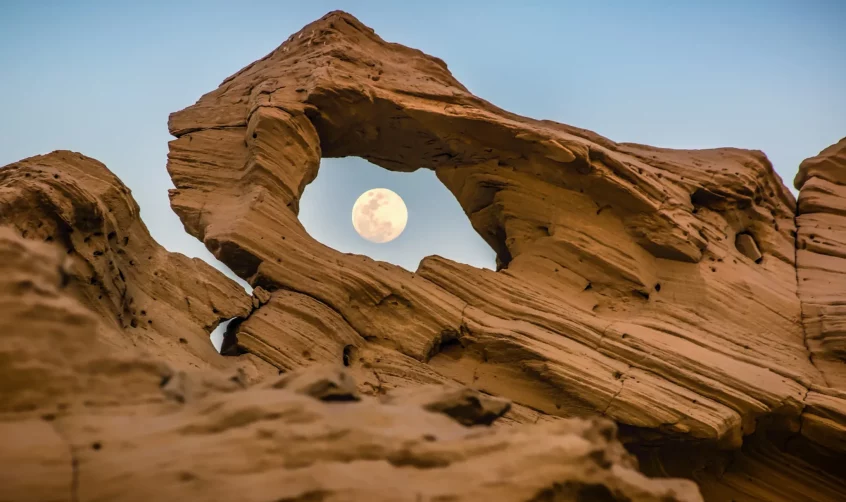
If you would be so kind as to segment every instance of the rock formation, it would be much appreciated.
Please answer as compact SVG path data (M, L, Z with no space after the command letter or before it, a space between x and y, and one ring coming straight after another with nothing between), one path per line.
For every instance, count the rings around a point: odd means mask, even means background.
M813 361L820 370L827 385L842 390L846 389L846 300L846 223L846 137L838 143L822 151L818 156L805 160L800 166L794 185L800 192L797 210L797 277L806 341Z
M99 326L101 340L119 349L139 347L162 359L185 366L225 368L233 365L233 361L220 358L208 341L209 333L221 320L247 316L253 308L250 297L235 283L201 260L168 252L153 240L139 215L139 209L126 186L101 163L74 152L58 151L47 155L37 156L0 168L0 224L14 227L21 236L58 245L66 254L63 264L70 293L85 306L98 314L103 322ZM257 357L248 356L237 363L253 378L277 372Z
M846 381L841 282L846 209L846 139L803 163L797 177L798 205L762 152L735 149L671 150L611 141L585 129L517 116L476 97L452 77L443 61L383 39L350 15L334 11L291 36L284 44L170 118L171 203L189 233L256 289L252 299L204 263L165 251L150 238L125 187L98 162L64 151L0 168L0 224L12 225L23 238L57 241L68 254L65 290L56 290L56 268L20 271L51 280L22 279L5 284L5 303L25 294L62 303L55 316L11 308L10 328L21 355L4 354L4 376L30 358L42 374L9 381L8 435L44 429L43 444L18 443L6 459L69 483L77 500L173 498L275 500L597 500L696 500L699 494L683 481L643 479L608 433L600 415L617 422L621 438L648 475L693 478L706 500L842 500L846 495ZM413 272L361 256L342 254L313 240L297 220L299 197L318 172L321 157L359 156L395 172L431 168L457 198L473 226L498 254L496 273L430 256ZM233 317L221 357L202 341L218 322ZM28 345L29 323L55 323L62 315L77 319ZM6 236L10 254L47 253L40 247ZM347 373L314 373L326 365L344 365ZM22 491L34 477L14 476Z
M345 361L370 394L421 383L459 382L514 401L514 422L580 415L606 415L621 424L644 459L661 466L662 445L715 452L702 458L743 471L760 468L752 445L791 441L780 449L813 450L819 466L842 491L841 468L830 460L843 454L845 391L809 355L808 345L820 337L825 356L837 360L835 324L816 337L805 326L812 303L800 299L797 287L795 202L762 152L733 149L683 151L617 143L585 130L510 114L476 97L453 78L442 61L403 46L387 43L351 16L333 12L294 35L271 54L241 70L189 108L171 115L169 169L176 188L170 198L186 229L243 278L272 292L271 300L240 326L238 344L283 370L317 362ZM438 257L424 259L415 273L362 257L341 254L312 240L297 220L298 198L318 172L320 157L359 156L390 170L433 169L460 202L474 227L498 253L499 272L479 270ZM734 485L712 488L740 499L757 493ZM748 463L731 463L721 452L743 450ZM799 209L811 206L805 181ZM815 297L814 303L836 309L829 299ZM806 475L808 485L823 485Z
M551 424L515 428L467 427L490 422L508 406L469 389L459 393L425 389L420 396L402 395L386 401L361 397L344 371L315 369L285 375L245 389L241 380L199 370L182 372L135 349L114 347L101 334L114 328L74 299L60 260L65 251L20 237L7 228L0 228L0 327L4 336L0 349L0 466L0 499L21 502L112 500L328 501L355 500L391 501L444 500L576 500L701 501L696 485L687 480L649 480L634 469L636 462L614 438L615 426L609 421L572 419Z

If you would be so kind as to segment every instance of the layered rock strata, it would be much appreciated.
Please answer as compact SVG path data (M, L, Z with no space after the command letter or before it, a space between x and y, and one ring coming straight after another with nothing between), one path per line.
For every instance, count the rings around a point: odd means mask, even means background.
M846 138L822 151L818 156L805 160L800 166L794 183L799 193L796 222L797 230L797 278L802 310L806 341L814 362L822 371L826 384L842 390L846 388L846 300L846 231L846 142Z
M583 415L605 415L624 425L635 447L668 441L720 451L740 451L746 437L797 436L827 457L843 454L843 392L810 357L797 284L795 202L763 153L730 148L684 151L613 142L587 130L510 114L473 95L450 74L444 61L384 40L349 14L334 12L304 28L271 53L225 80L219 88L170 118L171 141L168 168L175 185L170 201L187 229L244 279L271 292L272 299L239 327L238 344L282 370L327 361L345 361L370 394L422 383L458 382L513 400L516 422ZM456 197L476 230L497 253L498 272L480 270L439 257L425 258L414 273L360 256L342 254L313 240L297 220L299 197L317 174L321 157L359 156L392 171L432 169Z
M125 185L100 162L75 152L57 151L50 154L32 157L0 168L0 224L12 227L22 237L54 244L65 252L63 265L69 293L101 318L99 338L119 350L137 347L174 364L197 368L240 366L250 378L256 379L277 371L251 354L237 361L220 358L209 341L209 333L221 320L249 315L253 307L251 299L237 284L203 261L167 251L152 238L140 217L139 208Z
M846 400L840 278L846 156L843 140L803 163L797 177L798 205L762 152L735 149L673 150L619 143L571 126L517 116L476 97L452 77L443 61L383 40L353 17L335 11L293 35L275 51L227 79L219 88L170 118L171 203L187 230L255 289L253 298L203 262L165 251L150 236L126 187L100 163L71 152L55 152L0 168L0 224L13 228L0 234L7 275L0 274L6 345L1 346L3 465L13 494L33 493L36 500L114 500L162 498L277 500L433 500L451 496L458 500L697 500L690 483L644 479L598 417L611 418L646 474L694 479L706 500L842 500L846 495ZM359 156L395 172L430 168L459 201L472 225L497 253L498 271L481 270L437 256L425 258L414 272L361 256L342 254L312 239L296 218L303 190L318 174L321 157ZM231 317L222 357L208 343L208 331ZM61 255L61 263L34 240L51 242ZM345 365L345 373L313 371L326 365Z
M460 393L425 389L422 395L398 395L388 402L360 396L353 381L341 370L313 368L248 387L239 379L200 370L178 371L167 363L135 349L115 347L102 337L103 331L118 329L103 322L76 299L61 264L65 250L21 238L8 228L0 227L0 327L4 336L0 349L0 476L0 499L20 502L190 500L290 501L551 500L701 501L695 483L682 480L649 480L635 470L636 462L614 438L615 428L611 421L574 419L538 426L495 428L484 426L508 408L501 401L467 390Z

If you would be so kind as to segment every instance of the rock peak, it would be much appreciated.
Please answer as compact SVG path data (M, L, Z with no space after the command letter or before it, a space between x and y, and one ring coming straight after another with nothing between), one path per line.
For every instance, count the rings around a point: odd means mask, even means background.
M816 156L806 159L800 164L798 172L794 180L794 186L797 190L801 190L806 182L811 178L815 177L840 185L846 185L846 137L835 144L831 145L823 150Z

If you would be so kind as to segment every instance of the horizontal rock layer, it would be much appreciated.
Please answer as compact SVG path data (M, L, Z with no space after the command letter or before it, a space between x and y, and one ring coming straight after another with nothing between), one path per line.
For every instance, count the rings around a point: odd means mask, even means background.
M842 390L846 388L846 291L846 185L846 138L824 150L817 156L806 160L801 164L794 184L800 191L797 212L797 277L801 302L806 341L815 363L822 371L827 384Z
M605 415L626 426L633 448L672 442L740 453L745 437L796 435L821 452L816 460L842 454L844 387L810 357L805 323L809 301L798 301L795 202L763 153L737 149L673 150L613 142L587 130L513 115L476 97L452 77L443 61L383 40L350 15L336 11L304 28L267 56L236 73L194 105L172 115L168 168L175 185L170 201L187 229L243 278L272 292L273 298L240 326L237 344L283 370L319 362L344 361L359 377L364 391L376 394L417 383L462 383L515 402L510 419L517 422L559 417ZM497 251L498 272L475 269L437 256L424 259L415 272L360 256L341 254L313 240L296 218L302 189L317 176L321 157L360 156L392 171L430 168L455 195L477 232ZM825 336L836 353L836 329Z
M508 404L467 389L460 392L427 388L382 399L362 398L350 376L339 370L312 368L246 387L240 378L196 370L182 371L136 349L114 347L101 334L116 329L74 298L73 288L66 284L61 262L66 251L21 238L8 228L0 227L0 326L4 343L0 345L0 482L2 499L20 501L199 500L286 501L407 500L566 500L701 501L697 487L690 480L648 479L635 470L636 462L614 438L615 428L611 421L571 419L543 425L497 428L484 426L506 410Z

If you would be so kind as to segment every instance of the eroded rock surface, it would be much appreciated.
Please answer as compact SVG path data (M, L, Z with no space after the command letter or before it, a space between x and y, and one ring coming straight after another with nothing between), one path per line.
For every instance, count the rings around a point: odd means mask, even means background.
M447 410L428 411L423 403L454 402L456 394L428 389L419 404L407 395L389 403L371 397L359 398L345 371L313 368L250 387L219 372L181 371L134 348L116 347L101 336L105 330L117 330L75 299L76 293L65 282L61 261L66 250L22 238L7 227L0 227L0 328L0 476L0 499L21 502L191 500L218 501L289 501L552 500L701 501L693 481L647 478L636 471L636 462L615 439L615 427L608 419L570 419L542 425L494 428L461 415L462 426ZM175 394L171 385L175 380L197 392ZM485 401L478 392L466 390L462 397Z
M794 183L800 191L797 214L797 276L807 343L816 364L822 371L828 385L844 390L846 386L846 221L846 137L838 143L824 150L817 156L806 160L801 164Z
M29 158L0 168L0 224L11 226L23 237L55 244L64 251L64 272L71 295L100 316L100 339L118 349L139 347L160 358L182 366L199 368L232 366L235 361L218 358L209 340L209 333L221 320L239 316L246 317L252 310L251 300L241 287L203 261L168 251L154 241L140 218L138 206L127 187L100 162L75 152L58 151L48 154ZM249 356L237 362L251 378L276 372L260 359Z
M513 115L476 97L453 78L442 60L382 39L350 15L335 11L300 31L267 56L236 73L194 105L171 115L168 169L176 186L170 201L187 229L244 279L271 292L271 298L240 325L236 344L283 370L332 361L347 364L366 395L422 384L466 385L514 401L505 421L516 423L586 415L604 415L623 425L629 443L658 474L674 455L702 454L701 463L675 463L691 478L707 464L720 466L718 474L701 478L713 500L755 500L765 495L755 484L734 482L750 476L763 482L768 448L808 466L813 475L779 471L784 487L827 501L846 495L837 458L843 454L843 383L832 376L838 371L818 362L838 358L835 290L830 301L797 288L796 203L762 152L735 149L673 150L613 142L587 130ZM425 258L415 273L361 256L341 254L313 240L296 218L302 189L316 177L321 157L360 156L390 170L432 169L459 201L476 230L497 252L500 271L480 270L439 257ZM799 212L836 213L843 202L833 187L825 205L814 205L809 186L821 183L821 174L802 183ZM812 358L806 344L818 338L821 346ZM807 331L808 321L819 318L820 329ZM822 317L810 312L819 305L827 309Z
M273 53L241 70L192 106L170 117L171 203L187 230L255 288L253 298L207 264L162 249L149 235L127 188L100 163L73 152L54 152L0 168L0 350L0 499L23 500L700 500L690 481L645 479L614 437L612 419L646 474L694 479L707 501L846 499L846 379L841 312L844 238L846 145L843 141L802 164L797 180L799 207L762 152L734 149L682 151L613 142L590 131L514 115L476 97L452 77L443 61L383 40L352 16L335 11L293 35ZM425 258L415 272L328 248L312 239L297 219L299 197L318 172L320 159L353 154L397 172L431 168L456 197L476 230L497 253L498 271L480 270L436 256ZM218 323L231 318L222 356L212 348L207 335Z

